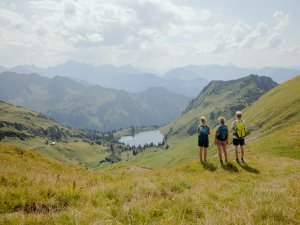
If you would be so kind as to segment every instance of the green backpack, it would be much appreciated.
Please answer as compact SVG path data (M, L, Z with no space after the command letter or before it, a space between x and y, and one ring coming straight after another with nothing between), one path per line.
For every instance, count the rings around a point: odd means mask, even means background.
M236 127L236 134L238 138L244 138L246 135L245 125L243 121L235 121Z

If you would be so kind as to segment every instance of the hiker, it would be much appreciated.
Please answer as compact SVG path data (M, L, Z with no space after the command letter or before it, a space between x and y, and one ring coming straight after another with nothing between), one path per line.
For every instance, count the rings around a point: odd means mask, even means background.
M200 119L200 125L199 125L197 130L198 132L198 142L200 161L202 164L204 158L204 162L206 162L207 156L207 149L209 146L209 140L208 136L210 135L210 129L207 125L207 121L205 117L203 115Z
M218 153L221 165L222 163L223 165L222 152L223 151L225 162L227 162L227 152L228 136L228 128L225 124L225 120L224 117L220 117L219 116L218 121L220 125L217 126L215 136L215 144L217 145L218 149Z
M241 111L237 111L236 114L236 120L234 121L233 122L231 127L233 131L233 144L235 148L235 152L236 162L240 163L239 162L238 152L238 148L240 145L241 153L241 160L244 164L245 163L244 158L244 150L243 146L245 145L245 137L246 133L245 126L245 122L246 121L242 120L242 113Z

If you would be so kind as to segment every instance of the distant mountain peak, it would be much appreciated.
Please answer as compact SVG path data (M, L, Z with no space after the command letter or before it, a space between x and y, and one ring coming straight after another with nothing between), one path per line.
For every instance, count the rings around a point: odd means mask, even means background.
M242 96L242 94L246 94L247 96L247 93L241 93L242 90L248 90L250 86L258 89L256 90L262 93L263 93L273 88L278 85L277 83L273 81L270 77L254 75L255 74L252 74L248 75L248 76L234 80L224 81L214 80L209 83L200 93L187 107L184 112L187 112L198 105L199 105L199 101L198 100L203 98L204 97L206 98L212 94L216 94L217 95L227 91L229 92L234 91L236 94L236 91L240 92ZM248 100L247 104L250 104L256 100L257 100L258 94L257 97L253 96L253 98ZM232 88L232 90L229 89ZM239 84L238 86L236 85ZM238 97L240 96L235 96Z
M200 93L197 97L192 100L183 112L181 116L175 122L171 123L167 126L173 133L181 133L184 135L193 135L199 123L200 116L205 116L208 120L208 124L212 127L216 125L218 117L222 116L228 119L232 118L237 110L242 110L252 104L257 100L265 93L277 85L278 84L268 77L251 74L245 77L233 80L226 81L216 80L211 81Z

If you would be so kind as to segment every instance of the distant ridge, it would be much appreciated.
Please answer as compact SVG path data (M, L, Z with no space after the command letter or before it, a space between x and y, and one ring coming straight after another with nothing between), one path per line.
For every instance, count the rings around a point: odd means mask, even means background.
M273 67L255 68L242 68L231 64L227 65L220 65L215 64L211 65L192 65L176 68L169 71L165 74L165 78L170 79L175 79L188 80L200 77L204 78L208 80L228 80L237 79L245 76L249 74L256 74L262 76L267 76L272 78L276 83L281 83L292 78L300 74L300 70L288 68Z
M265 93L278 85L271 78L263 76L250 75L236 80L224 81L211 81L200 93L196 98L191 101L184 111L181 116L164 128L164 132L174 135L180 134L183 135L190 135L194 134L199 123L200 116L205 116L208 120L208 124L214 127L217 123L218 116L223 116L227 119L231 118L237 110L241 110L249 106L258 99Z
M42 113L52 118L61 123L77 128L97 129L98 130L106 131L133 126L163 125L175 119L187 105L190 98L169 91L161 87L155 88L151 88L142 92L134 94L124 91L120 91L106 88L96 85L84 85L66 77L55 77L51 79L34 74L28 75L24 75L11 72L3 72L0 76L0 99L15 105L20 105Z
M69 77L75 80L89 83L95 85L99 85L107 88L111 88L119 90L124 90L129 92L136 93L143 91L151 87L162 87L167 89L170 91L187 96L196 96L208 82L206 79L198 77L193 80L185 81L174 79L165 79L165 78L129 65L125 65L117 67L112 65L107 65L97 66L90 64L71 61L67 61L66 63L60 64L52 67L42 68L32 65L22 65L7 69L9 71L24 74L38 73L42 76L50 78L57 76Z

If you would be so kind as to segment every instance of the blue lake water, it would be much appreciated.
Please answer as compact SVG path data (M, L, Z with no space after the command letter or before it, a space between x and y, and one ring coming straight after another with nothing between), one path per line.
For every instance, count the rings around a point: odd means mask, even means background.
M122 137L119 141L122 143L132 146L136 146L140 145L143 146L146 144L154 143L152 144L157 145L159 144L157 143L162 143L164 137L159 130L152 130L154 131L149 131L141 132L137 134L134 136L126 136Z

